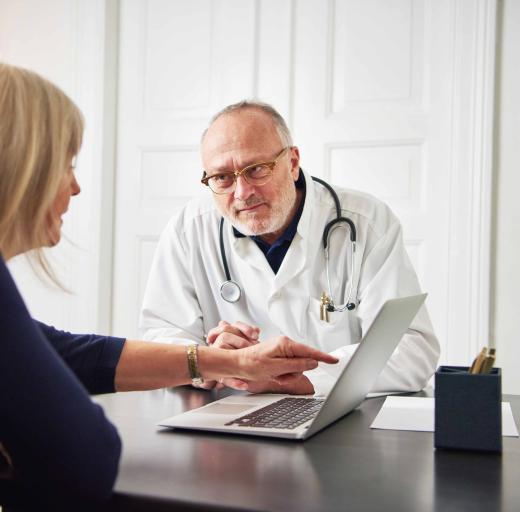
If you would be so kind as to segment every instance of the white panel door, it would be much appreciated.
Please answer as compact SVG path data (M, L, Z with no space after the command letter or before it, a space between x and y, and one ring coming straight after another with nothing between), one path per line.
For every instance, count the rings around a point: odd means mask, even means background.
M439 339L447 340L445 304L449 287L449 263L447 237L449 222L450 149L451 89L442 85L450 77L451 65L450 11L448 2L436 2L432 5L422 0L338 0L326 2L319 10L316 2L306 1L299 4L296 31L294 114L293 121L295 139L301 147L302 164L314 173L338 185L366 191L387 202L403 223L406 246L424 289L430 293L428 304Z
M120 88L114 293L114 333L135 336L139 309L156 240L170 215L191 197L205 192L199 184L200 166L197 144L210 116L225 105L252 96L274 104L289 121L306 170L337 185L364 190L388 202L403 223L407 247L418 272L423 288L430 293L429 308L442 345L444 361L465 362L487 333L488 256L485 249L489 219L488 195L491 97L489 78L493 65L495 1L445 0L221 0L217 1L125 0L121 2Z
M138 315L150 264L159 234L174 211L195 195L208 193L199 181L202 174L198 148L200 138L210 116L225 105L247 97L260 96L274 103L285 116L289 112L291 83L291 0L271 0L260 3L250 0L148 0L123 0L121 4L120 67L120 88L115 236L113 332L125 336L136 336Z
M302 154L302 164L313 172L338 185L366 191L386 201L402 221L406 244L424 290L430 293L427 303L442 347L442 362L467 364L480 345L487 344L488 325L490 188L491 125L495 4L491 2L404 0L304 0L297 3L295 34L293 132Z

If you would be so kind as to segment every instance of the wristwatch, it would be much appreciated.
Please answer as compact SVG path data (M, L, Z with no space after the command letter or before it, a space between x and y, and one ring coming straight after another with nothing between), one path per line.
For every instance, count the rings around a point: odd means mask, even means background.
M191 344L187 346L187 355L188 367L191 380L193 385L198 386L203 385L204 381L200 374L198 366L198 344Z

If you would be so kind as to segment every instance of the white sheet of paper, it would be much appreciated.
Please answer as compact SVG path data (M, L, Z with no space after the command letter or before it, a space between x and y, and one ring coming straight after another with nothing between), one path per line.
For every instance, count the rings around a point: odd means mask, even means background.
M372 423L371 428L380 429L421 431L434 432L434 398L418 397L388 396L378 414ZM509 402L502 402L502 436L519 437L518 432Z

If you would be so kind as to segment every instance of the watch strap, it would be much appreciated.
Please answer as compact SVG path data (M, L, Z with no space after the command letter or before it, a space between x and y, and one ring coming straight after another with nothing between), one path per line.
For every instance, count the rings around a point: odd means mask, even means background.
M198 364L198 344L191 344L187 346L187 354L188 368L191 380L193 385L200 386L204 381L199 371Z

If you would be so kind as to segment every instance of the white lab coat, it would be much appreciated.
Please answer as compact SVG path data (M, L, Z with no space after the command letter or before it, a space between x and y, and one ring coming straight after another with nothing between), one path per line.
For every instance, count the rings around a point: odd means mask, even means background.
M351 311L329 313L329 323L320 320L320 296L327 288L324 252L321 240L324 227L335 215L333 199L328 191L305 174L307 192L304 207L295 236L277 274L273 272L262 252L249 237L235 238L229 221L225 223L224 234L226 253L231 276L242 287L242 298L232 305L220 297L220 286L225 280L219 245L219 215L211 197L192 201L171 219L161 236L153 262L145 293L140 322L140 328L144 339L166 342L203 341L206 333L222 319L232 323L238 320L261 327L261 341L282 335L340 356L342 365L322 365L307 374L318 394L325 394L330 388L342 367L349 359L383 303L388 299L420 293L419 283L404 246L400 222L385 204L366 194L350 190L335 189L342 205L342 215L354 221L357 231L357 246L355 256L355 289L357 293L357 308ZM423 306L376 382L372 392L415 391L423 389L436 367L440 350L427 311ZM350 250L348 229L340 228L331 235L330 268L333 297L337 304L346 302L350 276Z

